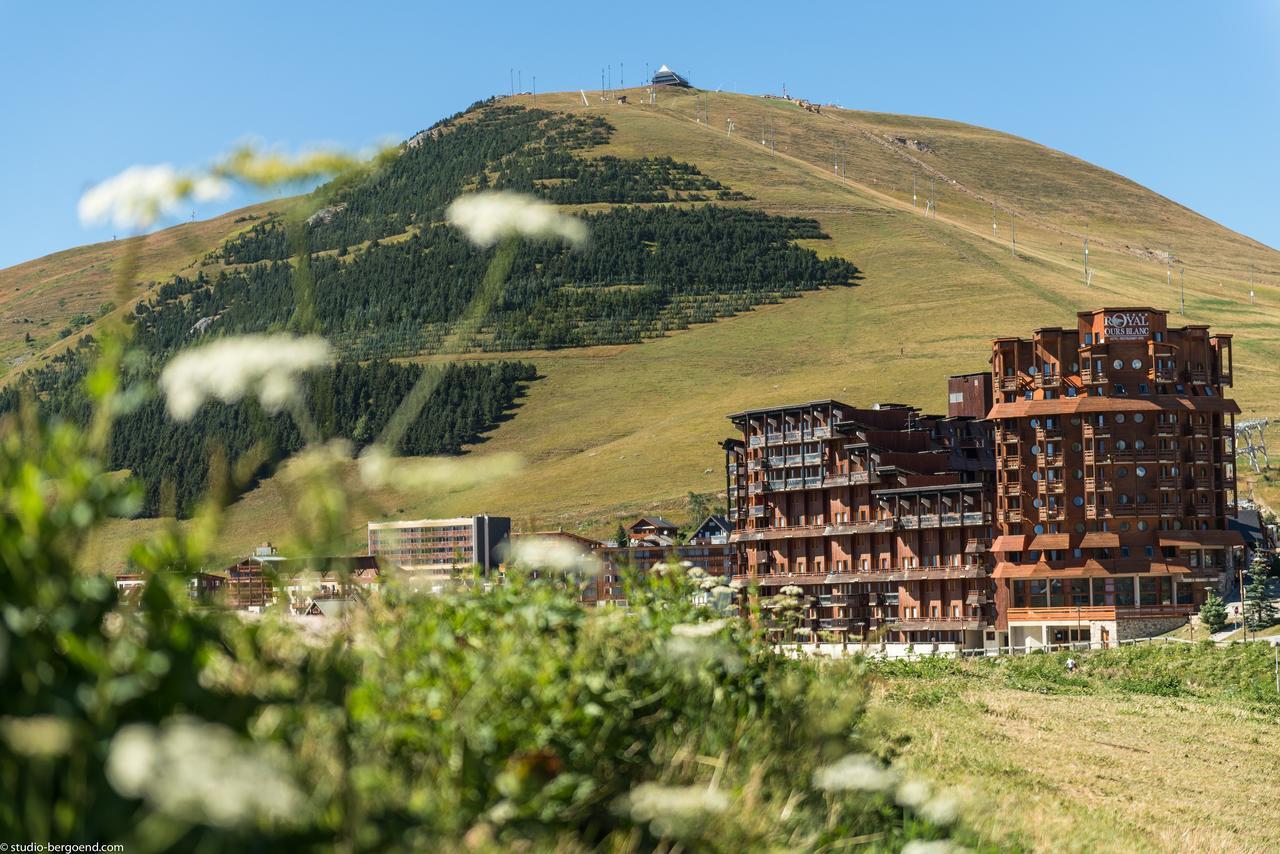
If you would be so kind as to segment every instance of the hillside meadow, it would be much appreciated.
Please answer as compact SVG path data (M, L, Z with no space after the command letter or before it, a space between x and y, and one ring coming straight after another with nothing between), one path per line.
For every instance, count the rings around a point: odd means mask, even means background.
M987 369L990 338L1073 322L1075 312L1103 305L1151 306L1177 313L1182 269L1188 321L1235 334L1235 395L1248 417L1275 413L1279 402L1280 304L1277 297L1280 257L1270 250L1116 174L1016 137L950 121L830 109L817 116L785 101L725 93L663 92L652 106L632 89L628 102L584 105L577 94L538 95L538 107L601 113L618 129L609 143L588 155L671 156L696 165L703 173L753 197L746 205L772 213L814 217L831 239L803 241L821 255L848 258L862 271L856 286L814 293L639 344L503 354L535 363L540 375L515 413L472 452L518 452L528 463L512 480L433 497L373 495L350 523L352 548L361 546L365 518L487 512L509 515L525 528L563 527L604 536L623 518L645 511L683 515L687 492L721 492L724 480L719 442L731 432L724 415L744 408L830 397L861 404L894 400L940 411L949 374ZM273 478L229 508L218 553L228 558L263 540L280 539L288 512ZM161 523L146 520L112 525L95 540L85 560L103 568L117 565L130 538ZM1086 233L1094 276L1086 286L1080 257ZM695 122L695 101L705 96L710 123ZM1277 490L1260 477L1253 492L1265 501ZM771 121L777 151L760 143ZM1172 250L1172 289L1167 285L1165 252ZM936 214L926 215L924 199L934 194ZM1249 299L1250 265L1255 279L1254 300Z

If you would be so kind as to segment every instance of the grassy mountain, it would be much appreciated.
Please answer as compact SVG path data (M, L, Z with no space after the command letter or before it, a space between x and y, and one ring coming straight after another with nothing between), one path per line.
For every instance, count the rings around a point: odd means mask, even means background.
M818 115L785 101L726 93L661 92L655 105L632 90L628 104L583 102L579 94L539 95L537 108L590 120L602 116L614 131L577 152L585 160L671 158L738 194L733 201L679 201L684 208L710 204L814 221L824 238L800 237L794 245L857 266L858 287L818 289L794 299L754 301L750 311L634 343L505 352L535 365L540 376L517 413L488 436L483 451L518 451L530 464L518 479L441 496L370 495L361 515L412 515L478 511L510 514L522 525L577 527L607 533L619 516L644 510L679 512L687 491L714 492L724 487L718 442L729 430L724 414L745 407L830 396L856 401L897 400L942 409L947 374L985 368L992 336L1070 323L1073 312L1103 304L1150 305L1178 311L1179 269L1185 277L1187 320L1236 333L1236 396L1248 415L1276 414L1278 397L1280 254L1113 173L1023 139L955 122L826 108ZM230 510L224 548L230 554L277 535L287 520L282 482L273 477ZM110 566L125 541L158 521L120 523L100 540L91 561ZM578 209L607 213L613 199L568 196ZM408 241L424 223L408 220L382 224ZM1080 251L1087 232L1094 275L1085 285ZM352 545L361 543L362 517L352 519ZM1166 251L1173 256L1173 288L1166 285ZM1257 280L1255 300L1249 301L1250 265ZM703 97L709 122L695 121ZM528 96L498 103L533 106ZM935 216L926 215L925 199L936 199ZM478 351L467 358L498 358Z

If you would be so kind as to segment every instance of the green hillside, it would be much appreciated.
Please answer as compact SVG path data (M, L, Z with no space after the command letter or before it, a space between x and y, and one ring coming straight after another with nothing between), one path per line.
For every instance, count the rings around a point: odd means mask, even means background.
M830 396L856 401L896 400L941 410L947 374L985 368L992 336L1070 323L1073 312L1106 304L1148 304L1177 311L1180 268L1185 276L1187 320L1236 334L1236 396L1247 415L1277 415L1280 254L1112 173L1025 140L955 122L833 109L814 114L785 101L725 93L662 92L652 106L633 90L628 104L583 102L579 94L539 95L537 107L585 118L604 117L614 132L578 152L583 159L671 158L735 194L722 202L709 184L682 192L670 184L688 171L664 172L667 196L686 209L709 205L814 221L824 238L799 237L795 245L857 266L856 286L825 288L775 302L765 294L734 306L735 315L681 329L670 326L636 343L470 353L469 359L503 358L532 362L540 375L514 414L491 432L476 453L516 451L529 463L518 478L435 497L375 493L351 520L353 546L360 545L365 517L484 511L512 515L521 527L567 526L606 534L621 516L651 509L679 515L688 491L710 493L724 488L719 442L729 431L723 415L745 407ZM278 539L286 523L287 486L278 477L267 480L229 510L221 551L230 555L264 539ZM87 560L94 565L115 566L126 542L159 521L118 522L101 537ZM564 197L578 209L607 213L614 201L592 193L592 178L615 168L607 161L578 179L585 195ZM423 222L395 220L377 226L412 241ZM1080 258L1086 228L1095 273L1086 287ZM1173 258L1173 289L1166 286L1166 250ZM357 231L333 241L361 241L375 233ZM1010 247L1010 217L1016 218L1017 253ZM1248 296L1251 264L1257 281L1253 305ZM937 216L924 212L932 184ZM709 122L694 121L703 96ZM761 142L770 126L776 151ZM528 97L499 101L533 106ZM652 209L651 199L624 200Z

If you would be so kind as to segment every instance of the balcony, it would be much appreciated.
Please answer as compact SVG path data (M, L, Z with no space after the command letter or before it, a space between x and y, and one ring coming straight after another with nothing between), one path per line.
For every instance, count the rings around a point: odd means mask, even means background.
M1065 486L1064 482L1060 480L1052 480L1042 479L1037 484L1039 492L1047 494L1060 494L1064 492Z
M989 517L987 513L981 512L966 512L961 515L962 524L966 526L977 525L984 525L989 524Z
M749 436L749 446L754 447L758 447L764 445L764 437L757 434Z
M773 468L779 468L784 466L786 462L786 457L782 455L772 455L767 457L765 461L766 466Z
M1059 507L1054 508L1047 507L1039 509L1040 519L1044 521L1063 521L1065 518L1065 508Z
M1062 466L1064 461L1061 453L1051 455L1045 454L1039 455L1038 459L1042 467L1053 467Z
M1047 388L1052 389L1061 387L1062 383L1061 375L1056 373L1051 374L1040 374L1035 379L1035 385L1040 388Z
M1155 605L1142 607L1124 606L1086 606L1028 607L1008 608L1007 613L1009 622L1055 622L1066 623L1083 622L1092 620L1107 621L1116 619L1167 616L1186 616L1196 609L1190 605Z
M765 514L765 507L757 505L749 508L749 513L750 517L757 518L763 517Z
M1016 470L1020 468L1021 462L1019 456L1007 456L1002 461L1002 465L1005 469Z
M1156 383L1167 384L1176 383L1178 378L1176 369L1170 368L1162 368L1152 367L1148 372L1148 378Z
M998 493L1007 496L1019 496L1022 492L1021 481L1014 481L1002 484L999 488Z
M944 527L958 527L963 524L962 515L958 513L945 513L941 515L941 525Z
M760 494L763 490L763 482L753 482L748 484L747 491L749 495L755 495Z
M1160 476L1156 478L1157 488L1162 489L1179 489L1179 478L1173 477Z
M1087 384L1105 384L1107 381L1105 370L1100 372L1087 369L1081 369L1081 381Z
M1212 477L1197 477L1193 479L1193 488L1199 490L1212 490L1214 487Z
M831 434L831 428L828 426L814 426L811 431L811 437L814 439L823 439L830 438Z
M1101 426L1087 423L1083 425L1083 434L1085 438L1109 438L1111 435L1111 428L1108 426Z
M1209 380L1209 375L1208 371L1202 370L1192 370L1187 372L1188 373L1190 382L1194 384L1206 384Z
M1022 509L1007 509L997 511L996 517L999 522L1006 524L1017 524L1022 522L1024 518Z
M803 455L803 461L805 465L819 464L822 460L822 456L820 452L815 453L808 453Z
M766 432L765 437L767 445L775 445L783 443L783 434L780 432Z
M1019 441L1020 437L1017 431L1009 430L997 430L995 434L995 440L1000 443L1007 443Z
M803 465L803 460L802 455L797 454L785 456L783 465L787 467L791 467Z
M820 475L815 477L807 477L803 479L803 486L806 488L817 488L822 487L823 479Z
M788 443L801 441L802 435L800 430L787 430L784 434L784 441Z
M804 487L804 478L786 478L783 489L799 489Z
M851 624L851 620L847 618L828 618L819 620L819 628L822 630L836 631L847 630Z
M1015 375L1011 376L999 377L999 388L1003 391L1017 391L1019 387L1019 378Z
M1111 483L1105 480L1094 478L1084 478L1084 484L1086 491L1103 492L1110 492L1113 488Z

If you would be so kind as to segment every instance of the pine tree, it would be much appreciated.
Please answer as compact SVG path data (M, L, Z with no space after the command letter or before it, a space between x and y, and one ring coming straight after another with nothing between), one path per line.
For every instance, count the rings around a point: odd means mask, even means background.
M1251 581L1246 590L1244 605L1244 617L1248 628L1255 631L1269 626L1275 622L1277 617L1277 610L1267 591L1266 576L1260 572L1254 571Z
M1199 614L1202 623L1211 634L1221 631L1227 623L1228 615L1224 602L1215 592L1210 591L1201 607Z
M627 547L629 539L629 536L625 527L620 522L614 537L619 548Z

